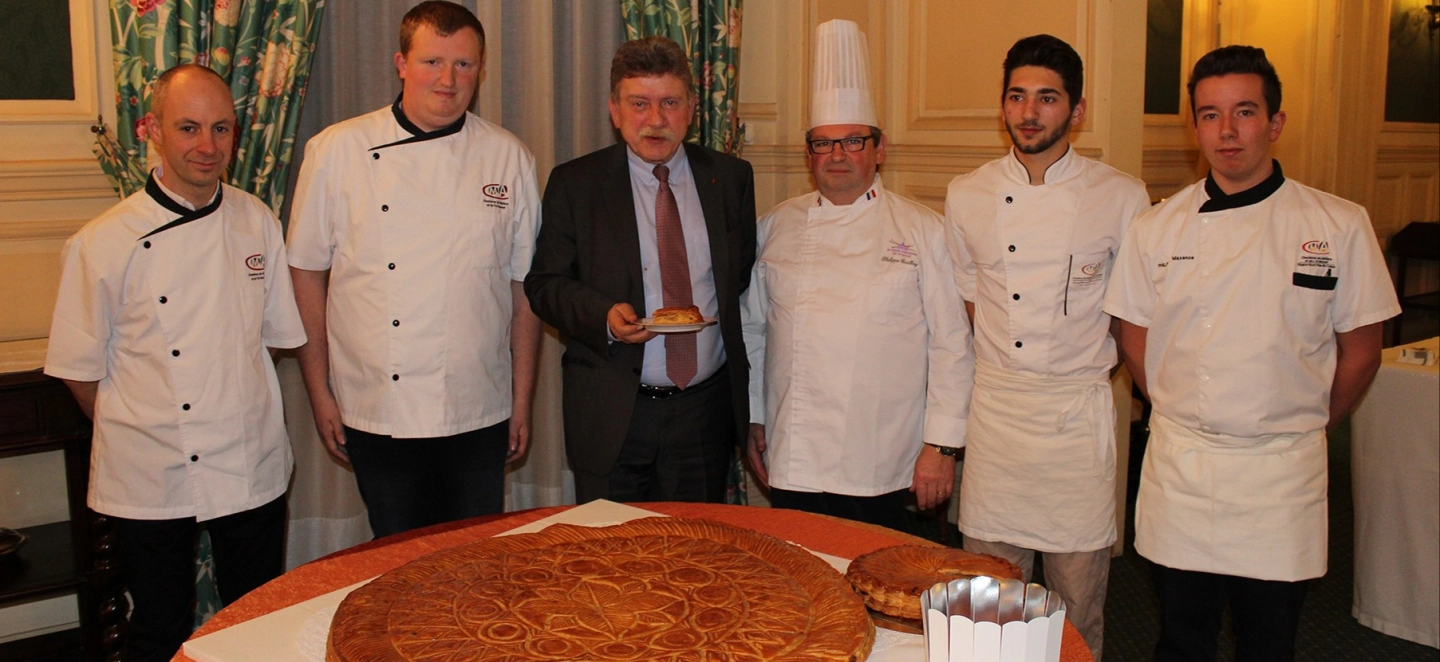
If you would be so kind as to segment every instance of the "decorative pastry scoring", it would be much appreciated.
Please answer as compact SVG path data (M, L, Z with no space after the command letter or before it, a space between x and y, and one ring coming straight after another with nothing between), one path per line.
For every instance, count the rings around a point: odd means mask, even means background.
M828 564L799 548L768 536L706 520L647 518L603 529L556 524L539 533L487 539L422 557L352 592L341 604L332 625L327 654L328 662L375 662L461 659L477 662L509 660L768 661L859 661L868 655L875 634L860 599Z
M704 319L698 307L693 305L688 307L678 308L662 308L655 310L652 316L652 323L660 325L672 325L699 324L703 323Z
M998 557L976 554L953 548L914 546L894 546L867 553L857 558L849 565L846 577L869 608L891 616L920 620L920 595L935 584L961 578L979 576L1020 579L1023 575L1014 564Z

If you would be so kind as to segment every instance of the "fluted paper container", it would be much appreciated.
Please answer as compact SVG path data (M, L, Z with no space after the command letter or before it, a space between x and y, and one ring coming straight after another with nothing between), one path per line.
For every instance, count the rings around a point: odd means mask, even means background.
M1064 628L1065 606L1060 596L1037 584L982 576L939 583L921 595L922 617L928 662L1058 662Z

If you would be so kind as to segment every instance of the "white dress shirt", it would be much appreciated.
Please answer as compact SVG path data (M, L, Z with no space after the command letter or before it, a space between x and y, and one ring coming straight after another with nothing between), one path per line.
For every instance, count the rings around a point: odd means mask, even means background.
M949 447L964 446L973 375L969 325L956 286L942 218L924 206L885 191L878 175L871 190L850 205L834 206L814 192L783 202L758 222L757 261L741 313L751 368L751 421L766 424L767 444L766 463L772 487L870 497L910 487L922 442Z
M523 281L533 255L539 212L533 156L511 133L468 113L453 126L425 134L408 122L397 105L328 127L309 142L298 182L289 233L290 267L330 272L327 311L331 381L344 424L368 432L402 438L449 436L499 423L512 415L510 332L513 281Z
M88 505L97 512L132 519L215 518L259 507L285 494L292 462L275 368L265 347L294 348L306 341L294 300L278 220L256 197L224 184L201 210L160 187L158 170L146 187L93 220L67 241L62 253L61 283L51 330L45 373L62 379L97 383Z
M712 267L708 231L691 169L684 149L680 147L666 164L670 170L668 180L679 209L689 268L693 302L704 317L715 318L718 314L718 302ZM655 165L646 162L627 147L626 151L636 215L646 311L636 311L640 317L648 317L657 309L664 307L657 238L655 208L659 183L653 172ZM690 384L696 384L712 376L726 361L718 324L704 328L696 335L697 371ZM668 375L664 338L660 337L645 343L640 383L653 386L671 386L673 382Z

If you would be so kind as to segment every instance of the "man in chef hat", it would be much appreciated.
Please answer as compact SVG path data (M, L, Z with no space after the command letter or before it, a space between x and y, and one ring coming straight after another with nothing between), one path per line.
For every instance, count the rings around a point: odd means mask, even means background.
M745 304L745 339L751 366L751 427L746 455L761 481L771 486L771 504L904 529L909 490L922 510L946 501L952 489L956 453L964 443L973 372L969 327L955 282L942 217L922 205L886 190L877 172L886 155L886 140L878 125L871 93L865 37L853 21L835 20L817 26L807 157L818 190L781 203L758 221L757 261Z

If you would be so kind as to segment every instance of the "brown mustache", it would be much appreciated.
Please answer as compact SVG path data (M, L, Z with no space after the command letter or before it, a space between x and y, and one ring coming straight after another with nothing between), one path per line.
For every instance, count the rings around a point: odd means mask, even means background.
M640 138L652 138L650 137L662 138L671 141L677 140L675 133L667 129L642 129L639 133Z

